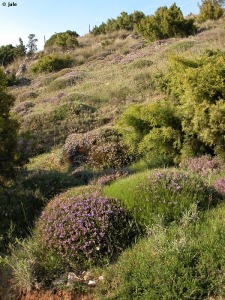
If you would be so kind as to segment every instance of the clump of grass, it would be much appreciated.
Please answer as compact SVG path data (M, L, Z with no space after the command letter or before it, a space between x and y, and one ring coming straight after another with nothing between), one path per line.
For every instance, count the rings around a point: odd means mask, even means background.
M133 248L126 251L122 254L117 263L105 269L103 274L105 281L99 287L100 299L161 299L166 300L171 299L197 299L201 300L206 299L221 299L225 296L224 285L224 278L225 256L222 250L225 245L224 221L225 209L224 204L217 208L207 212L204 216L198 214L195 207L193 207L183 215L180 223L167 228L159 223L150 228L149 237L139 241Z
M138 223L144 226L151 224L154 221L155 215L159 215L163 216L166 222L178 221L181 216L183 211L189 208L191 205L196 204L200 209L204 209L214 204L218 201L219 197L215 190L208 187L203 181L196 177L190 176L189 174L174 170L159 170L133 175L125 179L119 180L104 188L104 192L107 196L119 198L133 214Z

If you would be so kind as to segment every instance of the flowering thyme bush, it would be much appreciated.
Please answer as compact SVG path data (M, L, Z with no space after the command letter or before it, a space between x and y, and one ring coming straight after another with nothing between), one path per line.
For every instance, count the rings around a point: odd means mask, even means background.
M225 195L225 178L223 177L224 178L219 178L215 181L213 185L216 190L220 193Z
M88 132L84 134L72 134L68 136L65 142L63 149L63 153L64 159L68 161L74 165L78 165L82 162L86 162L92 166L101 168L120 167L127 164L131 158L127 152L127 148L121 140L121 136L111 127L106 127Z
M184 211L190 209L191 205L196 204L198 208L204 209L205 208L216 203L219 197L215 190L210 188L202 181L196 177L193 177L183 172L167 170L156 170L152 172L145 172L141 174L133 175L125 179L118 180L109 186L104 187L104 192L106 196L115 197L123 201L126 207L133 213L134 217L139 224L148 225L153 222L156 215L162 215L167 222L180 220L179 219Z
M212 157L208 155L204 155L204 156L192 158L187 158L182 162L180 164L180 168L191 172L196 173L202 176L206 176L213 173L220 172L223 168L224 170L225 166L223 159L216 157L212 158Z
M136 228L130 216L117 200L105 198L101 196L94 195L92 196L81 196L68 198L60 202L58 198L51 202L43 212L37 225L37 230L45 246L59 254L66 259L71 260L78 264L80 268L84 268L88 266L100 264L104 258L111 260L115 258L123 249L131 243L137 232Z
M101 186L109 185L112 182L120 178L125 177L130 173L127 171L117 171L117 172L99 177L97 180L93 181L93 183L94 183Z

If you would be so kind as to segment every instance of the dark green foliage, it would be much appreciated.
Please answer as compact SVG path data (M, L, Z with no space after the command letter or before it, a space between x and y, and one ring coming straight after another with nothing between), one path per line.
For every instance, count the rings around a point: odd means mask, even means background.
M214 20L218 19L223 16L223 11L221 3L219 1L203 0L202 1L201 5L199 5L200 10L200 14L198 16L198 20L199 22L203 22L207 20Z
M0 62L1 66L6 66L12 62L14 61L15 57L15 47L10 44L9 45L3 46L0 47Z
M12 119L10 115L10 110L14 102L14 98L7 93L6 84L6 77L3 71L4 70L0 70L0 178L5 176L7 177L13 175L13 170L16 164L16 158L17 136L18 124L16 120Z
M120 16L119 16L115 19L107 19L109 20L105 23L103 23L99 26L95 26L92 30L91 33L94 35L103 34L111 32L118 30L125 29L123 30L133 31L136 24L138 24L145 16L143 12L138 11L134 11L134 13L130 14L129 14L125 12L121 12Z
M184 37L193 34L196 29L194 25L194 20L190 19L185 19L179 7L178 8L175 3L168 9L166 6L158 8L154 15L148 16L144 18L138 23L136 24L135 28L138 32L140 34L147 39L151 41L173 37Z
M20 37L19 40L19 45L16 46L14 52L15 52L15 56L18 57L24 57L26 54L26 48L24 44L22 39Z
M78 43L77 37L80 36L74 31L73 31L67 30L69 31L54 34L46 41L45 45L45 49L50 49L59 48L63 50L63 51L76 48L79 44Z
M51 54L53 55L44 56L41 58L39 60L35 65L31 68L34 73L50 72L62 70L62 69L71 67L73 63L73 59L69 56L68 55L64 56L61 56L61 57L55 54Z
M11 44L3 46L0 47L0 65L2 66L6 66L13 62L16 58L25 56L26 54L26 47L25 47L21 38L19 38L19 42L20 44L15 47Z

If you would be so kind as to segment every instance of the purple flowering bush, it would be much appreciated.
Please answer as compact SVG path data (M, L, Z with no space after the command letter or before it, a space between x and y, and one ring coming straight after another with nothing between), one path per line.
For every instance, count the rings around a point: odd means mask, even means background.
M112 182L120 178L125 177L129 174L129 171L117 171L115 172L110 174L106 174L100 177L96 180L92 181L97 185L102 186L108 185Z
M180 168L191 172L196 173L202 176L207 176L210 174L216 173L222 171L225 167L224 160L218 157L212 157L208 155L192 158L187 158L183 161L181 162L179 166Z
M127 151L127 147L123 144L121 135L118 134L116 130L108 126L103 128L93 130L84 134L72 134L68 136L65 142L63 149L63 158L75 166L83 162L87 162L90 166L100 168L120 167L125 165L129 162L131 158Z
M219 196L214 189L208 187L201 179L189 175L183 172L172 170L155 170L151 172L145 172L140 174L136 174L112 183L111 185L104 187L104 195L111 197L115 197L119 199L124 203L128 210L132 212L134 217L138 223L145 226L151 224L157 214L164 217L165 221L175 221L179 220L185 210L190 209L191 205L196 204L198 208L203 209L218 202Z
M71 260L78 264L81 269L88 266L101 264L104 259L112 260L126 247L131 244L138 231L133 223L131 217L121 205L118 200L105 198L96 194L91 196L78 196L60 200L59 197L54 199L46 208L43 212L37 224L37 231L44 245L48 248L54 251L63 258Z
M223 176L222 178L218 178L213 184L214 188L220 193L224 195L225 195L225 179Z

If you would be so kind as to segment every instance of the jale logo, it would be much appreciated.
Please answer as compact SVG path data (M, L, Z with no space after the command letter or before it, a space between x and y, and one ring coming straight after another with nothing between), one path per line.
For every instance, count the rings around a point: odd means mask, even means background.
M13 6L17 6L17 3L13 2L7 2L9 3L3 2L2 5L5 6L9 6L7 7Z

